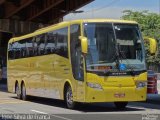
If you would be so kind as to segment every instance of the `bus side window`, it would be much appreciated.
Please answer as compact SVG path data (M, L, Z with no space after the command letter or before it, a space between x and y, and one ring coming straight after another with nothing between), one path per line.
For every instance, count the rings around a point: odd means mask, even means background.
M21 40L23 41L19 41L20 50L21 54L20 52L21 55L20 58L25 58L26 56L26 45L24 44L26 44L25 40Z
M38 52L37 48L38 50L36 39L36 37L34 37L32 38L33 50L33 56L37 56L38 54L38 53L37 50Z
M19 42L15 42L14 45L15 58L16 59L20 58L20 47Z
M44 55L45 51L44 53L45 43L45 34L41 34L43 35L40 35L36 37L37 47L37 51L38 55Z
M30 43L29 56L32 57L34 56L34 45L33 41L34 37L33 37L29 39Z
M58 36L57 49L57 54L63 57L69 58L68 57L68 43L67 45L68 39L68 27L62 29L60 29L56 32L58 32Z
M13 59L17 59L15 57L15 41L12 45L12 47Z
M47 34L46 40L45 51L46 54L54 54L56 50L56 43L55 45L56 38L56 34L55 36L54 31L50 32Z
M13 47L13 43L9 43L8 54L8 59L12 60L13 58L14 60L14 54Z
M32 40L31 39L33 38L28 38L26 41L26 57L31 57L33 53L33 47Z

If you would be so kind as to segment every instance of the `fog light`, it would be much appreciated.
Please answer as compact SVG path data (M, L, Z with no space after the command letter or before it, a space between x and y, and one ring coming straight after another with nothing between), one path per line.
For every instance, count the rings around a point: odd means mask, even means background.
M101 90L102 90L102 88L100 84L87 82L87 86L94 89Z
M141 82L137 82L136 85L137 88L142 88L147 86L147 82L145 82L139 81Z

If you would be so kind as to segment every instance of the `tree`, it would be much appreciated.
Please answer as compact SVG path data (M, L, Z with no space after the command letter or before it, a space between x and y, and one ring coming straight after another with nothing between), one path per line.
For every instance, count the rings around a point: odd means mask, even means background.
M134 12L130 10L127 10L123 11L124 16L123 14L122 19L128 20L132 20L136 21L140 24L141 30L142 31L144 36L148 36L152 37L156 39L159 39L160 37L160 15L159 15L155 13L149 13L148 11L136 12L138 11Z
M133 20L138 22L140 26L143 36L146 36L151 37L156 39L159 44L158 43L158 48L160 44L159 40L160 42L160 15L159 15L155 13L151 13L147 11L140 11L142 12L136 11L126 10L122 12L124 13L123 14L122 19L127 20ZM149 52L146 52L146 59L148 64L159 64L160 62L160 55L158 54L157 54L153 56L150 55ZM147 46L149 45L145 45L146 51L148 51L148 47Z

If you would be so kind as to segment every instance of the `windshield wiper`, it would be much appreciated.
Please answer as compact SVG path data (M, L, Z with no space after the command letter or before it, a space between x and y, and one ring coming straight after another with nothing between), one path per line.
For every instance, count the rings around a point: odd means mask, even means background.
M120 72L121 71L121 68L120 68L120 59L122 61L122 59L125 59L127 61L127 58L126 55L123 53L123 51L121 51L120 44L117 42L116 31L115 31L115 27L114 24L112 22L113 32L114 32L114 39L115 39L115 49L116 49L116 53L115 53L115 56L114 56L115 58L114 58L116 63L116 66ZM134 69L132 67L129 66L129 63L128 63L129 68L131 69L131 74L133 76L135 75ZM116 58L116 59L115 58ZM127 68L127 67L126 68Z
M118 45L119 53L119 57L121 60L122 62L122 59L126 61L128 63L128 67L129 67L131 71L131 75L134 76L135 76L135 72L133 67L129 65L129 63L125 54L123 50L122 52L119 44L116 45ZM127 69L127 66L126 67Z

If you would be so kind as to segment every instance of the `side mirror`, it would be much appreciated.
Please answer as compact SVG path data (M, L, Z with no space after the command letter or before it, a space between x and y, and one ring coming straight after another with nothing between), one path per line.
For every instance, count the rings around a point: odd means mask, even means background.
M86 37L84 37L80 36L79 38L81 42L81 46L82 52L83 53L87 54L88 52L88 41Z
M150 54L155 54L157 50L157 42L154 38L144 37L144 40L148 42L149 44L149 48Z

